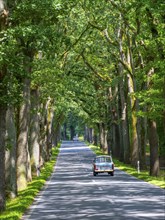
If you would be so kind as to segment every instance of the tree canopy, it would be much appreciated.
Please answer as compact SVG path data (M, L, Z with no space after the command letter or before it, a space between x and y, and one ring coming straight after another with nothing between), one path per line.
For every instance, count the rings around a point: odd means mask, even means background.
M19 175L21 165L23 164L25 185L31 180L34 169L40 163L50 159L50 153L52 145L57 144L61 137L61 126L72 128L70 138L77 133L84 134L85 139L99 144L104 152L112 152L114 156L125 162L135 166L139 160L143 169L146 165L146 145L150 147L150 175L159 175L159 156L164 155L165 143L164 139L165 131L165 83L164 62L165 40L164 32L165 24L164 10L165 5L163 0L154 1L149 0L139 1L133 0L127 1L115 0L54 0L10 1L0 0L0 7L0 125L0 136L1 168L0 173L3 178L0 195L0 209L4 210L5 165L4 155L6 151L7 142L5 133L13 140L11 150L17 144L18 158L15 157L15 166L18 170L15 175ZM10 121L15 129L15 139L7 126L6 116L10 108ZM17 184L22 189L19 180ZM8 161L10 165L10 156Z

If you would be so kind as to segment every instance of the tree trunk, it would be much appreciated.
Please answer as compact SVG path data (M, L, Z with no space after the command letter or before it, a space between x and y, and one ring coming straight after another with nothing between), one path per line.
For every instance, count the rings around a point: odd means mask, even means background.
M0 31L6 29L7 27L8 19L7 21L8 16L8 12L9 14L7 7L7 1L5 0L0 0Z
M163 116L163 127L164 137L165 135L165 108L162 114ZM165 102L165 75L164 77L163 81L164 79L163 88L163 94L164 104ZM165 145L165 139L164 141L164 147Z
M109 89L109 110L111 117L111 123L109 123L109 130L111 131L109 135L110 143L110 148L109 150L108 148L109 154L111 150L111 152L114 157L119 159L120 157L120 145L121 147L120 138L119 120L119 110L118 112L119 107L119 103L116 101L120 98L117 98L118 92L118 85L116 85L115 90L114 88L114 92L110 86Z
M75 135L75 131L74 126L70 125L70 140L73 140L73 138Z
M64 123L63 130L63 140L67 140L67 125L68 124Z
M38 174L38 171L37 171L40 165L40 153L39 136L40 132L39 121L39 91L36 89L35 89L31 91L31 110L30 127L30 153L31 165L32 173L36 175Z
M104 123L100 123L100 147L103 151L104 153L108 153L108 149L107 136L107 129L105 128L105 124Z
M14 108L10 107L8 107L6 118L6 144L7 148L6 153L6 157L5 169L7 190L9 193L10 198L15 198L17 195L17 188L16 169L16 129L14 119Z
M52 106L53 102L53 101L51 98L49 101L48 99L47 106L47 118L46 122L47 122L46 130L47 128L46 133L46 144L47 146L46 145L47 149L47 160L50 160L50 158L52 147L52 128L54 115L54 111Z
M6 87L4 88L3 84L3 80L7 72L6 64L3 65L1 62L0 77L0 95L1 101L0 99L1 104L0 105L0 212L4 210L6 205L5 190L5 142L6 124L6 116L7 108L5 97L7 94ZM8 15L7 2L4 0L0 0L0 33L7 28L8 22ZM4 99L5 101L3 104Z
M92 128L88 128L88 142L91 143L93 142L93 129Z
M158 138L157 131L156 122L152 120L148 120L148 128L149 136L150 152L150 175L153 176L158 176L159 174L159 162L158 145Z
M127 110L127 105L125 96L124 91L124 74L123 65L120 63L118 67L119 77L120 75L121 79L119 83L120 104L121 112L121 138L122 136L121 143L121 152L120 159L126 163L129 163L130 161L130 150L129 133L128 121ZM120 58L122 63L125 63L125 57L123 49L123 33L121 29L121 27L120 26L118 32L119 44L119 48Z
M153 118L149 118L148 121L148 133L149 137L150 153L150 175L153 176L158 176L159 174L159 168L160 170L159 163L159 153L158 155L159 142L157 132L157 126L156 122ZM152 89L153 84L152 77L155 73L155 69L152 67L149 71L147 75L147 88ZM151 107L148 103L148 108L147 110L149 114L151 111Z
M30 164L29 157L28 139L29 119L30 93L30 79L25 78L23 82L23 102L20 107L19 112L19 122L18 120L19 125L18 132L17 151L17 183L18 191L25 189L27 187L27 183L31 178L29 175Z
M94 133L93 141L94 141L93 143L96 147L98 144L98 137L96 133Z
M60 138L61 134L60 136L61 131L60 127L61 129L61 127L59 122L55 122L53 123L54 125L52 129L52 142L53 146L57 147L55 146L57 146L59 142L61 137Z
M104 143L104 134L103 127L102 123L99 123L99 130L100 144L100 148L103 149Z
M103 151L104 153L108 154L108 140L107 140L108 139L108 130L104 127L104 147L103 147ZM105 125L104 125L105 126Z
M85 124L84 131L84 140L87 141L88 139L88 128Z
M4 105L0 105L0 179L1 177L0 184L0 212L4 210L5 208L5 141L6 125L6 119L5 114L6 116L7 107Z
M146 117L142 118L141 117L140 124L140 134L139 141L140 145L139 143L140 148L139 150L140 164L140 168L145 170L147 168L146 163L146 152L147 136L147 121Z
M40 134L39 138L40 142L40 165L42 166L45 162L47 159L47 153L46 142L47 138L46 140L47 122L46 123L47 119L47 103L41 103L40 108Z
M64 116L65 117L63 113L62 113L58 115L57 116L56 111L53 119L52 134L52 142L53 146L58 146L56 145L60 142L61 138L61 124L62 124L64 120Z
M131 114L131 127L130 125L131 133L131 143L130 147L131 153L131 164L135 166L137 165L137 161L139 160L139 151L138 140L137 123L138 122L136 114L137 106L137 102L135 97L134 96L135 88L134 83L135 83L133 78L134 77L129 74L128 75L128 88L130 96Z
M112 127L113 133L112 131L113 138L113 142L112 140L113 146L113 153L114 157L115 157L119 159L120 157L120 133L118 122L118 115L115 109L114 111L113 109L112 114Z
M90 128L86 126L85 127L85 140L90 143L91 139L90 138Z
M128 89L130 101L131 111L131 124L130 128L131 132L131 143L130 147L131 153L131 164L135 166L137 166L137 162L139 159L139 150L138 139L139 141L138 134L138 129L137 131L138 126L138 124L137 126L138 121L136 113L138 109L138 103L134 94L136 91L136 87L135 72L133 56L132 48L132 46L133 48L131 35L128 29L126 27L126 34L128 43L127 56L127 60L125 63L126 68L128 73L127 75L128 79Z
M127 109L127 105L125 101L124 90L123 86L123 82L121 81L119 85L120 96L121 116L121 135L122 139L121 145L121 149L120 154L121 152L120 159L126 163L130 163L130 150L129 135L128 126Z

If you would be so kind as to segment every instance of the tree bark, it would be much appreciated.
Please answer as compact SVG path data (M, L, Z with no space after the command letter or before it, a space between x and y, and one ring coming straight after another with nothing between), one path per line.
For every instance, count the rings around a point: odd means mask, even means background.
M158 176L159 174L159 168L160 170L159 163L159 155L158 151L159 147L159 143L157 131L157 126L156 122L153 118L149 118L148 121L148 134L149 138L150 152L150 175L153 176ZM151 68L148 73L147 76L147 89L151 89L153 86L152 76L155 74L155 69L153 68ZM151 107L148 103L148 110L147 108L148 114L151 112Z
M103 151L104 153L108 153L108 148L107 135L107 131L106 127L104 123L101 123L99 124L100 128L100 147Z
M128 67L126 68L128 73L127 75L128 79L128 89L130 102L131 110L131 124L130 128L131 132L130 136L131 141L130 146L131 154L130 156L132 165L137 166L137 162L139 159L139 146L138 139L139 141L138 133L138 129L137 131L138 126L138 124L137 126L138 121L136 113L138 109L138 103L136 99L134 94L136 91L136 87L135 72L133 56L132 47L133 47L132 42L131 35L127 29L126 27L126 34L128 43L127 54L127 61L122 62Z
M84 130L84 140L87 141L88 141L88 129L87 125L85 125Z
M113 153L114 157L118 158L119 160L120 156L120 144L121 146L120 139L120 132L118 122L118 115L115 109L113 112L112 110L112 129L113 133L112 131L113 138L112 142L113 146Z
M111 122L109 124L109 130L111 131L109 135L109 139L111 139L109 147L110 148L108 153L112 153L114 157L119 159L120 157L120 145L121 147L120 138L119 120L118 104L118 100L117 96L119 91L118 90L118 86L115 87L114 92L110 86L109 89L109 110L111 117Z
M9 14L7 7L7 1L5 0L0 0L0 31L6 29L7 28L8 20L8 12Z
M93 142L93 143L96 147L98 144L98 137L96 133L94 133Z
M6 127L6 123L7 101L3 99L6 96L7 92L3 85L3 80L5 76L7 73L7 68L5 64L4 65L0 64L2 65L0 71L0 98L2 99L0 105L0 179L1 177L0 184L0 212L4 210L5 210L6 205L5 186L5 139ZM8 22L8 16L7 1L3 0L0 0L0 33L7 28Z
M129 163L130 161L130 151L129 132L128 122L127 109L127 105L125 96L124 91L124 73L123 66L120 62L118 65L118 69L119 75L121 78L120 82L119 83L120 104L121 112L121 138L122 136L121 143L121 152L120 159L126 163ZM122 27L119 27L118 31L119 47L120 59L123 64L125 61L125 57L123 49L123 36Z
M156 123L154 120L149 119L148 122L149 141L150 147L150 175L153 176L158 176L159 174L159 162L158 145L158 139Z
M100 147L103 151L104 141L104 134L103 127L102 123L99 123L99 131L100 143Z
M41 166L45 163L46 159L46 103L41 103L40 106L40 116L39 114L40 118L40 134L39 138L40 142L39 145L40 143L40 164Z
M67 138L67 123L65 122L62 127L61 136L62 140L66 140Z
M125 162L126 163L130 163L130 150L129 133L128 126L127 109L127 104L125 99L124 90L123 82L121 79L119 86L120 98L121 114L121 147L120 156L120 160Z
M4 104L5 105L0 105L0 178L1 176L0 185L0 212L4 210L6 205L5 190L5 141L6 125L6 117L5 117L7 109L6 105Z
M53 122L52 133L52 143L55 148L58 144L61 138L61 121L59 121L60 119L56 121L54 118Z
M38 89L35 89L31 90L31 109L30 126L30 155L31 165L32 173L35 175L39 174L38 173L37 171L40 166L40 153L39 136L40 132L39 121L39 93Z
M54 115L54 111L52 106L53 102L52 98L51 100L50 98L47 102L47 108L46 106L47 111L46 126L46 143L47 155L46 160L48 161L50 160L50 156L52 147L52 127Z
M64 119L64 114L62 113L57 115L56 112L55 112L52 125L52 142L53 146L57 146L61 139L61 134L62 136L61 131L61 124L63 123Z
M70 125L70 140L74 140L73 139L75 135L75 130L73 125Z
M87 137L88 135L87 139L89 143L92 143L93 141L93 129L89 127L88 126L87 134L88 132Z
M17 183L18 191L25 189L27 186L27 182L30 181L31 177L29 171L30 167L30 163L29 158L30 160L29 153L28 142L29 122L29 117L30 97L30 79L27 79L27 78L23 80L23 102L20 107L19 112L19 122L18 120L19 125L18 132L17 151Z
M162 114L163 116L163 127L164 137L165 135L165 108ZM165 104L165 75L164 77L163 81L164 79L163 88L163 92L164 106ZM165 139L163 143L164 143L164 147L165 145Z
M7 190L9 193L10 198L15 198L17 195L17 188L16 169L16 130L14 118L14 108L10 107L8 107L6 118L6 144L7 148L5 158L6 158L5 169Z
M140 165L140 169L145 170L147 168L146 159L146 153L147 137L147 119L145 116L144 118L140 118L140 124L139 122L140 129L139 127L140 132L139 139L139 153Z

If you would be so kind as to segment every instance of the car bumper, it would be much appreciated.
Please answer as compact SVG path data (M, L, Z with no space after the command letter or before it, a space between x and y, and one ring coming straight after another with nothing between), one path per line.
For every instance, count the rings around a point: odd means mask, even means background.
M99 173L110 172L114 172L114 170L94 170L95 173Z

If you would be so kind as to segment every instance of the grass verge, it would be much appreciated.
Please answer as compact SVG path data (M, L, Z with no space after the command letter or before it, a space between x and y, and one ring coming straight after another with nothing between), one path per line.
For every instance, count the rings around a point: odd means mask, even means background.
M55 148L53 148L51 161L47 162L41 171L41 175L39 177L35 177L32 182L29 183L27 188L26 189L19 192L17 197L14 199L7 200L6 206L6 210L0 214L0 219L3 220L17 220L21 219L22 216L30 205L31 205L34 199L39 192L41 190L45 183L51 175L53 171L53 168L57 158L59 152L60 144L57 144L59 145Z
M115 166L116 167L137 178L150 183L151 184L158 186L161 188L165 189L165 172L163 171L162 170L159 177L154 177L149 175L149 171L148 170L142 171L141 170L139 174L136 169L130 165L126 164L123 163L118 160L117 160L113 158L113 159ZM103 155L102 151L101 150L98 146L90 145L89 146L96 154L97 155Z

